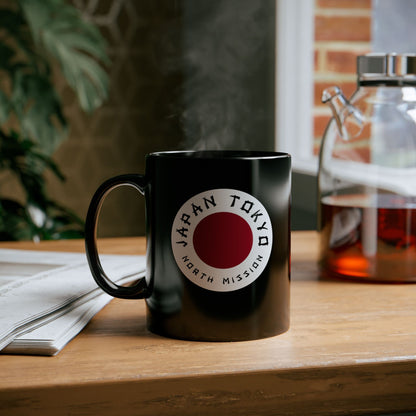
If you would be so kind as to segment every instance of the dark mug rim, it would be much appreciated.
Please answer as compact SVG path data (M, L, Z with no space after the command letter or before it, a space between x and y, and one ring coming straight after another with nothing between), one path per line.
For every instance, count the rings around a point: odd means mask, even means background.
M248 150L180 150L178 151L164 151L149 153L146 157L181 159L247 159L249 160L291 158L290 154L284 152Z

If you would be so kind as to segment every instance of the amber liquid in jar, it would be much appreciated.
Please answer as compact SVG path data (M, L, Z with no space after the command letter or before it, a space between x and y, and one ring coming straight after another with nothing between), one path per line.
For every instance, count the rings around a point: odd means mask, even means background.
M416 198L407 198L395 195L383 194L374 196L364 195L350 195L328 196L321 199L321 265L325 273L337 277L358 279L370 281L416 282Z

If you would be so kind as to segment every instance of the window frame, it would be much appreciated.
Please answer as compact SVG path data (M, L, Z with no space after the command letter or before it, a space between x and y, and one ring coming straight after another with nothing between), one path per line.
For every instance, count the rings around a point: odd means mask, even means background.
M276 84L275 145L276 150L291 153L292 159L293 171L301 173L316 175L318 170L318 159L313 153L313 96L314 52L314 20L315 0L276 0Z

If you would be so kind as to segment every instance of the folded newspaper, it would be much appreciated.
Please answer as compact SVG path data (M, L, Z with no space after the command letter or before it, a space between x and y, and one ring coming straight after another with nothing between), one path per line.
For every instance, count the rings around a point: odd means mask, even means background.
M19 250L0 249L0 352L12 354L55 355L73 338L80 332L96 313L110 301L111 297L98 288L90 273L85 254ZM118 284L129 284L145 274L145 257L126 255L101 255L100 259L106 273Z

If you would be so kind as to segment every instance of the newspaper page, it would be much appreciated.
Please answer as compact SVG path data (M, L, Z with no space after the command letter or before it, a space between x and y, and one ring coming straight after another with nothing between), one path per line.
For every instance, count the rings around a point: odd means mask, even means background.
M67 253L0 249L0 352L8 353L54 355L66 345L111 298L99 288L93 279L84 253ZM101 255L100 259L106 273L119 284L131 283L145 274L145 256L109 255Z

